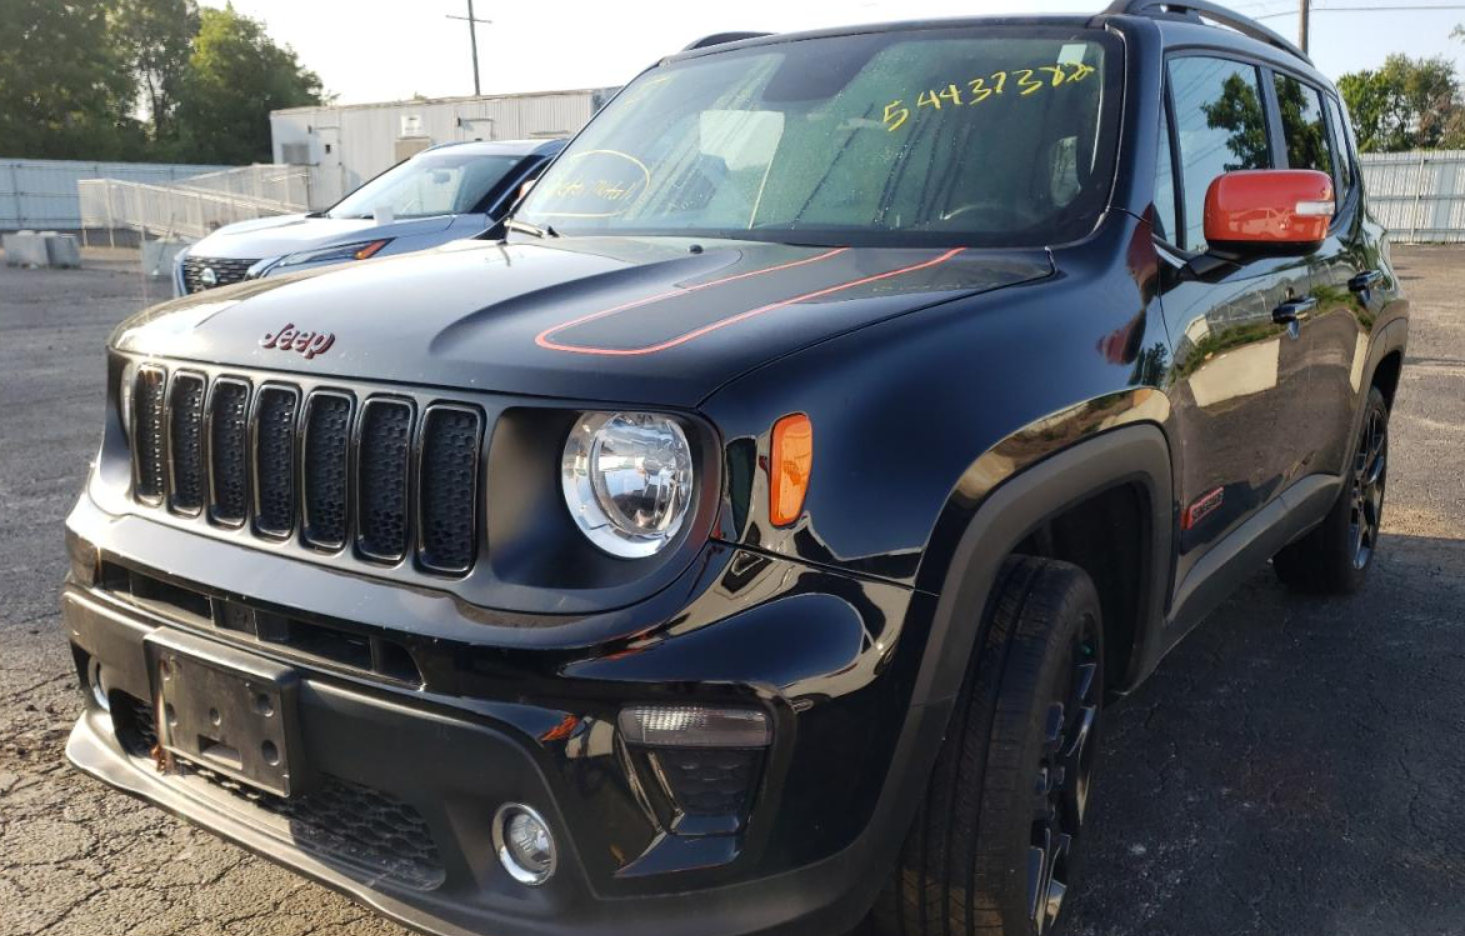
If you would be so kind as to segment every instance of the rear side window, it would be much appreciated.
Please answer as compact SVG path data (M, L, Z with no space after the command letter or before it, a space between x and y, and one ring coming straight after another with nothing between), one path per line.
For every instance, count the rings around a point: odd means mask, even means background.
M1291 77L1279 74L1275 76L1276 91L1289 168L1316 170L1334 176L1333 154L1321 94L1318 90Z
M1213 179L1229 171L1269 168L1271 164L1267 128L1258 72L1254 66L1219 58L1187 56L1173 59L1169 66L1183 182L1186 230L1183 248L1199 251L1204 249L1204 204L1208 189Z
M1325 101L1331 127L1333 144L1337 157L1335 161L1337 171L1335 175L1338 203L1340 207L1354 187L1354 175L1353 162L1349 146L1349 138L1338 102L1330 98Z

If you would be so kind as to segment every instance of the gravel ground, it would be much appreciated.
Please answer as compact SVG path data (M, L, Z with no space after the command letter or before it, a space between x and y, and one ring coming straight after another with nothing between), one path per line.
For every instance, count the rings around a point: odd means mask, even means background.
M1112 709L1071 932L1080 936L1199 934L1465 934L1465 710L1456 694L1465 682L1465 547L1457 520L1465 511L1465 308L1465 250L1399 249L1395 257L1415 305L1412 344L1394 422L1387 531L1369 588L1351 599L1306 600L1285 593L1265 568L1171 655L1140 692ZM113 324L163 289L130 273L114 255L73 273L0 269L0 590L0 837L0 934L269 934L403 934L401 930L323 889L77 774L63 763L63 742L80 706L56 607L65 564L61 522L78 492L100 428L102 344Z

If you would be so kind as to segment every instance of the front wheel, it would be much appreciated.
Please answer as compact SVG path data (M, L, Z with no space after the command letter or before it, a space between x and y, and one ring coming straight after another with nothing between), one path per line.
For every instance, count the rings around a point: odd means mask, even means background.
M1362 586L1378 547L1387 478L1389 409L1381 391L1372 386L1366 400L1361 429L1350 470L1345 477L1343 491L1323 522L1307 535L1284 548L1273 559L1274 570L1281 582L1299 591L1340 594L1354 593Z
M1049 933L1062 919L1073 880L1074 852L1088 806L1104 689L1103 632L1099 601L1090 577L1075 565L1017 556L1004 565L990 616L975 652L925 798L873 917L876 931L891 936L930 936L952 933L1012 936Z

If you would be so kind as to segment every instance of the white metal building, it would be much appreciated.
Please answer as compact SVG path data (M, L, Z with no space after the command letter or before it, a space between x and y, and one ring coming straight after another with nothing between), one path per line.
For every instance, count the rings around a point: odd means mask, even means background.
M567 137L580 129L612 93L614 89L549 92L494 96L421 99L374 104L292 108L271 113L274 162L312 166L312 208L325 207L382 171L430 145L453 141L494 140Z

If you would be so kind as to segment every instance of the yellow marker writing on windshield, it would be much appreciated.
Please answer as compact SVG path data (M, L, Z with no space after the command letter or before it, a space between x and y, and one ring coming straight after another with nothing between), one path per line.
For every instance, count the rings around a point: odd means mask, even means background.
M909 117L909 110L902 106L902 101L896 99L886 106L884 114L884 121L889 131L894 131L907 121Z
M943 90L925 89L917 93L915 107L941 111L944 104L950 107L969 107L979 105L994 97L1006 93L1011 78L1017 97L1029 97L1047 89L1063 87L1080 82L1096 71L1095 67L1082 63L1038 66L1010 71L997 71L987 76L972 78L965 82L968 92L964 98L958 83L950 83ZM885 106L883 120L888 131L893 131L908 123L912 110L904 104L904 99L895 99Z

